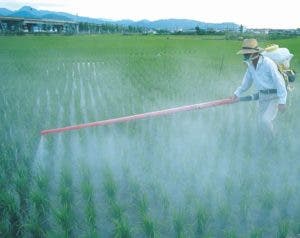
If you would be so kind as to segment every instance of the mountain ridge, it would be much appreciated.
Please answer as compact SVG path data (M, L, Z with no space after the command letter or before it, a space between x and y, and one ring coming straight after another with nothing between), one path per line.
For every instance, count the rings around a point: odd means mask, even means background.
M9 10L5 8L0 8L0 16L20 17L24 18L51 19L70 21L91 23L96 24L102 24L106 23L111 24L116 24L124 26L142 27L150 29L161 30L184 30L195 29L196 25L203 29L212 29L217 30L232 29L236 29L240 26L237 24L232 22L212 23L188 19L178 19L174 18L166 19L162 19L151 21L146 19L135 21L129 19L117 20L113 20L87 17L74 15L69 13L63 12L59 12L44 10L38 10L32 7L28 6L24 6L19 9L14 11Z

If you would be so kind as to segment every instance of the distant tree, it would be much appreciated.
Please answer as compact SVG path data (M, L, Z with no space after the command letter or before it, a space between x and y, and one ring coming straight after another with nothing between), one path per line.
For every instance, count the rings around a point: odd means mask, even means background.
M202 29L198 26L195 27L196 33L198 35L202 35L206 34L206 30L204 29Z
M216 34L216 31L212 28L208 28L206 31L206 32L208 35L212 35Z
M244 29L244 26L241 24L239 28L239 32L242 33L243 33Z
M88 34L96 34L115 33L142 33L146 31L146 29L142 27L133 26L129 26L127 27L116 24L107 23L97 24L92 23L80 22L78 27L79 29L79 33Z

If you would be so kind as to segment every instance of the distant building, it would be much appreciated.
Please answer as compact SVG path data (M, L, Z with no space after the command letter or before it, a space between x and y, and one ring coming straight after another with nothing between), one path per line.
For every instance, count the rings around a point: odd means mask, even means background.
M78 31L78 23L71 21L56 20L44 19L34 19L14 17L6 17L0 16L0 32L4 33L8 32L9 33L23 33L21 32L30 33L44 32L51 33L77 33Z
M250 28L245 31L246 32L256 34L265 34L265 35L269 34L270 29L252 29Z

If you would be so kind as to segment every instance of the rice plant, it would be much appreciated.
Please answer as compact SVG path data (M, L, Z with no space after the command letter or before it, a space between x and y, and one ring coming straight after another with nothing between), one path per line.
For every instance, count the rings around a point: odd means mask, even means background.
M0 200L1 222L1 230L0 232L2 236L7 237L21 237L22 235L22 228L21 226L22 224L19 211L18 203L15 197L16 196L13 192L13 191L6 189L6 190L0 192Z
M278 225L278 229L276 237L279 238L284 238L288 237L290 229L290 225L288 221L282 220Z
M112 173L108 167L104 172L104 182L103 180L104 192L106 197L106 201L109 208L110 218L114 226L112 234L113 234L113 237L118 238L127 238L132 237L131 233L131 229L128 223L128 221L125 214L123 209L120 205L117 198L117 185L115 181Z
M97 216L95 208L94 195L94 189L91 183L91 177L89 168L84 164L81 165L82 173L81 189L83 197L83 198L85 202L85 217L86 223L88 226L89 231L87 232L87 236L90 237L98 237L97 230L96 222Z
M136 180L130 174L128 179L130 188L130 193L132 200L131 202L137 211L137 214L141 224L141 227L145 237L153 238L157 236L156 234L157 234L155 223L153 219L151 217L149 209L149 203L145 193L143 191L141 187Z
M224 232L224 236L222 237L229 238L237 238L238 236L234 230L230 229L225 231Z
M173 226L176 238L180 238L185 237L185 222L184 215L183 211L178 211L174 213L173 218Z
M75 235L74 230L76 222L76 219L74 213L74 198L72 186L73 186L73 181L72 176L71 169L69 164L64 164L62 168L60 181L59 188L59 202L60 204L58 208L53 208L54 210L56 221L59 226L61 228L62 234L60 234L66 237L72 237Z
M36 176L36 180L34 184L34 188L31 192L30 196L32 204L31 212L28 217L26 227L33 237L45 237L48 230L50 226L49 221L50 203L48 194L49 190L49 178L47 175L46 171L40 170L44 172Z
M207 231L209 227L209 215L207 209L204 207L199 205L199 206L196 211L196 217L195 221L196 225L196 229L195 233L197 237L202 237Z

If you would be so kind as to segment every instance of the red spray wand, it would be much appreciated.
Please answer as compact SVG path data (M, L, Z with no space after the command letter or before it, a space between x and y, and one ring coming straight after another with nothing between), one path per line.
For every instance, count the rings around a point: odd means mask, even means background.
M44 135L52 133L56 133L73 130L76 130L89 127L102 126L125 122L151 117L162 116L172 114L179 112L195 110L219 106L223 105L236 103L238 101L231 98L226 98L228 99L224 99L207 102L196 104L184 106L177 107L169 109L166 109L158 111L149 112L141 114L137 114L133 115L110 119L99 121L76 125L68 126L60 128L50 129L41 131L41 134Z

